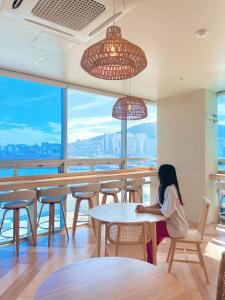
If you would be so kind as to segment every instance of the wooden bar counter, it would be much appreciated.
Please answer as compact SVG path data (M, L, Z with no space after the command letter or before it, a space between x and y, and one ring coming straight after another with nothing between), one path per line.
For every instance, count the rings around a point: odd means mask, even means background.
M51 175L31 176L9 177L0 179L0 191L14 190L23 189L35 189L39 187L58 186L65 185L69 185L82 183L93 182L97 182L111 180L116 180L129 178L152 177L157 176L157 172L156 169L148 168L139 168L137 169L116 170L110 171L94 171L90 172L70 173L64 174L66 173Z

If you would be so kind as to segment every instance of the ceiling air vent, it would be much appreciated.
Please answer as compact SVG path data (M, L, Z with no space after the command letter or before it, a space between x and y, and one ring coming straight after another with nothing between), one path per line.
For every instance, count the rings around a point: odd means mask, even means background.
M15 9L12 8L12 1L7 0L3 0L2 5L0 0L0 13L4 13L23 20L29 24L29 26L39 26L41 31L44 26L47 32L60 36L64 35L72 37L77 42L87 42L102 30L111 24L112 24L113 19L117 19L121 18L138 4L141 0L116 0L116 9L114 14L113 0L23 0L19 6Z
M105 11L106 7L102 4L94 0L39 0L34 7L31 12L35 16L41 18L72 30L78 31L82 30L100 15Z

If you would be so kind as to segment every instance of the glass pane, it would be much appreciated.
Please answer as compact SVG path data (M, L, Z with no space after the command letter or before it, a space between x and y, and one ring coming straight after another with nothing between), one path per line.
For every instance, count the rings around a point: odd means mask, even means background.
M121 121L116 119L112 118L112 109L116 99L111 97L69 89L68 92L68 158L99 158L110 157L119 158L121 155Z
M221 170L225 170L225 98L225 94L219 94L217 98L218 102L218 159L220 160L224 160L219 162L218 167Z
M39 175L51 174L55 174L59 173L59 168L55 167L56 168L49 167L43 168L45 167L41 167L39 168L22 168L18 169L18 175L21 176Z
M95 165L95 166L94 170L97 171L101 171L108 170L106 171L116 170L120 169L120 165L118 165L114 164L114 165L109 164L107 165Z
M157 110L156 105L148 105L148 117L144 119L140 120L133 121L127 120L127 153L128 157L139 158L146 157L151 158L151 165L156 165L157 151L156 146L157 148Z
M0 169L0 177L9 177L14 176L14 169L10 168L12 169Z
M62 89L58 87L48 85L34 82L0 76L0 87L1 103L0 118L1 122L0 129L1 142L0 153L0 160L10 160L47 159L60 159L62 155L61 150L61 109Z
M73 166L69 166L67 169L68 173L84 172L88 172L92 171L91 166L79 165L75 165Z

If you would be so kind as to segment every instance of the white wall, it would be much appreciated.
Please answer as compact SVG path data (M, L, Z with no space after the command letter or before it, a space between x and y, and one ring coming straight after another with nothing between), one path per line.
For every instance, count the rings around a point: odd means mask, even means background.
M182 195L185 206L186 215L189 221L197 222L199 215L200 201L202 196L206 195L215 199L213 189L213 185L209 183L208 174L212 172L216 172L217 166L217 132L216 125L210 120L206 119L205 113L217 112L216 95L200 89L199 91L192 93L160 100L158 103L158 165L165 163L171 163L176 167ZM214 213L215 209L213 207L209 218L211 222L214 218Z

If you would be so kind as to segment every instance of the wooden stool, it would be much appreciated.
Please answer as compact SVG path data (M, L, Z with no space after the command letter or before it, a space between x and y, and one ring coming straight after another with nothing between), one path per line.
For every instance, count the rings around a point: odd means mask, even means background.
M19 225L20 219L20 211L21 209L25 209L27 213L28 217L28 221L30 226L34 245L36 245L36 241L34 233L30 215L28 208L28 206L32 205L34 201L36 198L36 193L35 191L25 190L21 190L23 191L18 191L6 193L4 194L0 194L0 202L6 202L3 204L1 204L1 208L5 210L3 214L3 216L0 227L0 233L2 232L2 228L4 223L5 216L8 211L13 211L13 242L15 242L16 246L16 255L18 258L19 254L19 235L20 223Z
M48 224L49 222L48 231L48 246L50 246L51 242L52 233L54 233L55 213L55 206L56 204L60 205L64 222L67 238L69 239L68 231L66 223L66 219L64 210L63 206L63 202L67 199L67 196L70 192L70 188L66 186L63 187L51 188L40 190L38 190L38 194L39 202L42 204L41 207L38 219L38 222L37 227L38 225L39 227L42 210L44 205L49 205L49 217Z
M73 197L76 198L76 202L73 221L72 234L74 240L77 225L80 207L80 205L83 200L87 200L88 202L89 208L90 210L93 206L93 198L95 198L98 194L100 190L100 185L97 183L91 183L83 185L71 187L71 192ZM92 220L92 223L94 231L95 231L94 222L93 218Z
M137 193L139 197L140 201L141 204L142 202L142 192L141 194L142 187L145 182L145 179L143 178L139 178L141 179L128 179L126 183L125 192L123 198L123 202L127 202L126 199L127 192L129 195L129 203L135 202L135 193Z
M124 187L124 182L120 181L114 181L110 182L102 182L101 185L101 190L100 190L103 195L102 200L102 204L106 204L107 196L112 196L114 200L114 203L118 203L118 194Z

